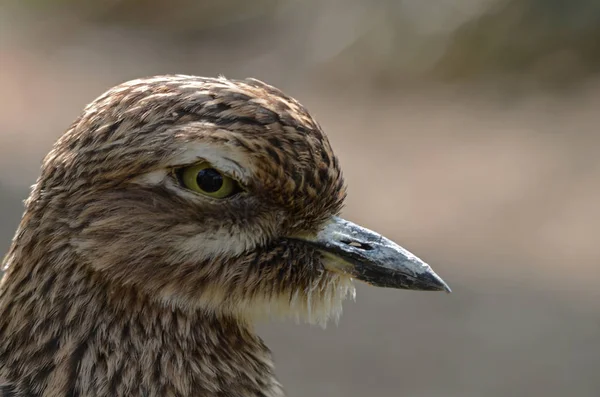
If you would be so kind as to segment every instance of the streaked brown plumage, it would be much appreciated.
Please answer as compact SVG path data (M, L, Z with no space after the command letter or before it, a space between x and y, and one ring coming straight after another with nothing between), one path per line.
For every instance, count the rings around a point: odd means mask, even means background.
M354 291L350 272L328 270L322 251L291 236L316 235L342 208L345 192L341 169L325 135L303 106L275 88L253 79L237 81L186 76L160 76L123 83L94 100L59 140L43 162L41 174L26 204L25 213L4 263L7 272L0 287L0 383L17 396L280 396L284 394L274 375L270 352L253 332L253 323L257 316L273 313L304 318L313 323L325 323L329 318L339 316L343 299ZM244 191L224 200L203 196L182 187L173 169L205 160L239 182Z

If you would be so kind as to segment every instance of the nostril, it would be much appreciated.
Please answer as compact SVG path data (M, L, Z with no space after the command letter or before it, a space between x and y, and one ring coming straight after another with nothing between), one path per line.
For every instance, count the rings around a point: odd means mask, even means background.
M358 241L350 240L341 240L341 242L347 245L349 245L356 248L364 250L372 250L373 248L372 246L366 243L362 243Z

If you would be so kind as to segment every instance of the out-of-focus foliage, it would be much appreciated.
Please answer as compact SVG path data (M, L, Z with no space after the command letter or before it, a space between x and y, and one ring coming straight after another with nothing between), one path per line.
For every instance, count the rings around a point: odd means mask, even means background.
M290 45L303 53L298 57L304 64L311 63L331 81L347 82L368 79L367 83L386 87L411 81L465 81L495 78L505 76L516 77L526 75L530 82L550 83L554 85L567 85L597 73L600 68L600 2L593 0L453 0L446 1L384 0L374 2L370 0L169 0L109 0L105 1L47 0L23 0L18 4L46 13L68 13L87 22L156 33L164 38L188 43L209 38L213 43L223 39L223 46L231 45L231 39L242 46L250 37L255 43L264 39L265 47Z
M269 18L270 14L282 0L254 0L250 1L236 0L115 0L98 1L94 0L25 0L20 3L36 10L52 12L62 12L66 11L88 21L109 24L116 24L129 27L157 30L169 35L181 35L196 34L216 26L228 24L234 24L242 20L257 18Z
M535 78L560 84L577 81L600 71L600 2L593 0L507 0L495 5L488 13L464 24L453 34L451 43L437 66L437 73L446 78L468 78L488 76L494 74L527 74L527 78Z

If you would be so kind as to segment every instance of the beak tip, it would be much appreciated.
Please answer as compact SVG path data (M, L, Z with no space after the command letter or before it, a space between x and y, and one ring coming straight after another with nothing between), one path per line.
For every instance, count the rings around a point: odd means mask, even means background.
M431 270L433 278L434 279L439 291L443 291L447 293L452 293L452 291L448 284L439 276L432 270Z
M447 293L452 293L452 291L448 284L440 277L436 274L434 272L434 279L435 277L437 284L438 282L439 289L440 291L444 291Z
M413 289L420 289L432 291L443 291L447 293L451 293L452 291L448 284L437 274L427 265L427 271L421 274L419 281L416 285L418 287Z

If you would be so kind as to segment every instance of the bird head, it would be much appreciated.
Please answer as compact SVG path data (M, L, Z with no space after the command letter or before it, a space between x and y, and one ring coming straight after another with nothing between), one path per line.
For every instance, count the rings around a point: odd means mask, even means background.
M341 301L354 293L353 278L379 286L421 290L448 290L447 286L424 262L384 237L338 217L346 194L340 165L324 132L302 105L271 86L253 79L238 81L176 75L135 80L116 86L92 102L55 145L44 161L41 175L28 202L24 222L52 228L52 233L37 231L51 240L34 248L55 256L54 266L77 262L78 270L97 273L117 292L122 288L132 288L166 305L192 310L202 310L245 317L271 313L289 315L322 324L341 313Z

